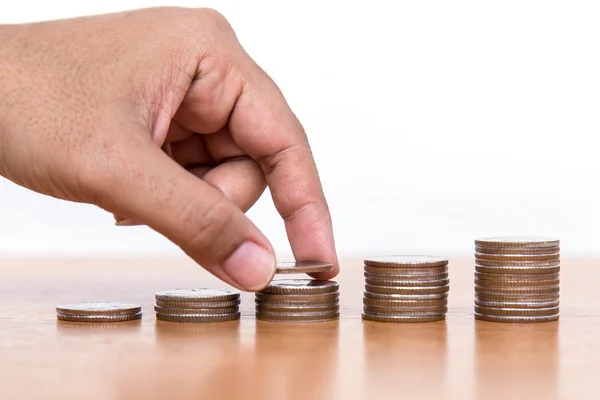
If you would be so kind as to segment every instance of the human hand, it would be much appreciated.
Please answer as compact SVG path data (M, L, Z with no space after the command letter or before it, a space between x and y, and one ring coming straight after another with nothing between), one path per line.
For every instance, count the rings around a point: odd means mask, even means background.
M330 216L306 135L276 85L243 50L227 20L215 11L172 8L160 8L60 21L0 27L0 174L24 187L57 198L94 204L126 220L144 224L164 235L215 276L243 290L259 290L268 285L275 271L275 254L269 242L244 214L268 185L278 212L283 218L296 260L334 262L334 270L314 276L323 280L336 276L338 269Z

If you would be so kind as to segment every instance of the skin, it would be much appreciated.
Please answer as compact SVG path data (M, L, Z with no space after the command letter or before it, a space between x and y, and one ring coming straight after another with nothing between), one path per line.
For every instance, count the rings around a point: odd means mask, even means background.
M277 210L285 222L287 234L296 260L334 262L334 270L313 276L320 279L332 279L339 271L330 215L306 134L276 85L242 48L226 19L213 9L154 8L130 12L32 24L0 26L0 174L25 188L64 200L94 204L115 215L118 225L144 224L164 235L209 272L239 289L253 291L263 289L273 278L276 263L274 251L268 240L244 214L255 203L268 185Z

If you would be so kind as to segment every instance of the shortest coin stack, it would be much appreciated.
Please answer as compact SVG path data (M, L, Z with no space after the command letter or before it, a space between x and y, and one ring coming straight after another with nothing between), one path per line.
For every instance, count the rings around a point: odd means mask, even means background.
M321 280L301 279L273 280L268 287L261 291L256 293L256 319L273 322L293 322L297 323L322 322L330 321L339 319L339 286L337 282Z
M444 320L447 312L447 301L449 289L448 260L443 258L432 256L408 255L377 257L365 260L364 274L366 283L363 301L364 307L362 318L366 320L381 322L430 322Z
M475 319L493 322L546 322L559 320L559 288L560 254L559 240L550 238L526 237L496 237L494 238L483 238L475 240Z
M226 321L239 320L240 316L239 306L240 302L240 293L234 290L224 289L220 289L198 288L199 289L177 289L160 291L155 294L156 304L154 308L156 312L156 319L162 321L184 323L199 323L222 322Z
M64 321L77 322L109 322L107 323L121 322L140 319L142 314L140 305L116 302L85 302L83 303L77 303L63 304L56 307L57 315L57 319Z

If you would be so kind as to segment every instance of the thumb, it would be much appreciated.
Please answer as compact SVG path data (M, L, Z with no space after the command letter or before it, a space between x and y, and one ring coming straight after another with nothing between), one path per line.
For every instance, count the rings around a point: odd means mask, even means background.
M218 190L185 170L150 142L134 147L125 161L117 163L119 170L111 174L102 197L105 201L105 208L117 214L126 215L149 226L175 243L188 255L215 276L242 290L257 291L267 286L275 273L276 263L273 249L268 241L258 229L243 213Z

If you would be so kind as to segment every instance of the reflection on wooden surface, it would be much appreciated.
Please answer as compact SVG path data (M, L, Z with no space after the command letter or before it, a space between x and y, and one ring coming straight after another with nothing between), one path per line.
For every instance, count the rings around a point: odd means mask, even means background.
M447 328L445 321L426 323L409 323L401 324L364 321L364 339L366 386L369 391L365 396L386 395L401 388L402 392L419 393L422 398L436 398L444 394L446 376Z
M493 323L482 321L475 321L475 357L476 391L478 399L492 399L494 394L501 393L502 398L520 398L526 393L537 398L550 400L558 398L558 375L559 371L558 348L558 335L560 322L556 322L524 324L513 324Z
M561 276L561 321L539 324L505 324L473 320L473 268L471 260L451 260L449 312L446 322L414 324L379 323L361 320L363 281L361 261L343 263L344 270L337 280L340 284L340 321L314 324L284 324L255 321L253 294L242 294L242 321L207 324L177 324L154 320L154 293L159 289L182 287L226 287L188 261L140 260L0 261L0 399L245 399L362 399L385 398L484 399L598 399L600 392L596 384L600 363L600 299L595 288L600 272L597 261L563 261ZM56 303L102 300L133 302L143 305L143 320L109 324L84 324L56 321Z

